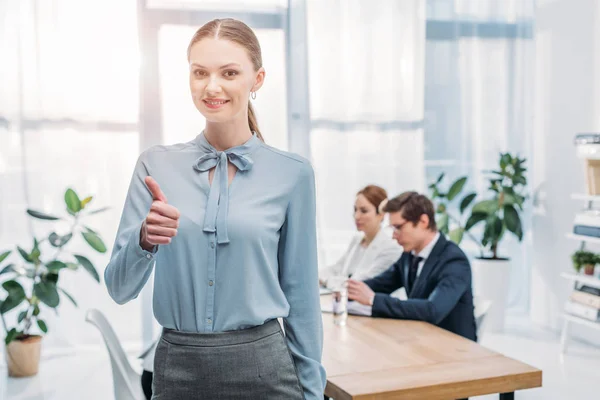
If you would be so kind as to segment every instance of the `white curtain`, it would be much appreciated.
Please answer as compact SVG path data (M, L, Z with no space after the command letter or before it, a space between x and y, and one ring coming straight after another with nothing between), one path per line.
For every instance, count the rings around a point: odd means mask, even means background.
M425 87L425 158L427 183L432 181L442 172L446 172L446 184L461 176L467 175L469 179L468 189L485 196L489 185L484 170L496 169L499 152L511 152L527 158L532 168L533 54L533 26L534 0L429 0L427 4L427 33ZM531 202L522 215L525 235L522 245L510 235L501 244L501 255L510 256L513 261L509 299L509 306L521 311L527 310L531 257ZM476 256L476 247L464 239L462 247ZM531 179L531 168L527 174Z
M0 3L0 48L2 55L0 66L0 202L0 249L13 249L16 244L30 250L33 243L32 234L40 238L55 229L66 229L64 225L47 222L34 221L24 213L27 207L65 216L66 212L63 197L66 188L71 187L81 196L94 195L92 207L111 206L109 211L86 220L86 224L99 232L108 246L112 245L130 176L138 151L137 113L138 109L138 53L135 1L112 0L100 2L82 2L74 0L42 1L5 0ZM109 298L103 281L99 285L84 271L62 271L59 285L72 294L80 306L76 308L63 296L57 315L46 307L42 314L50 333L44 338L44 355L60 352L76 346L101 345L100 337L95 329L84 321L85 311L93 306L105 313L126 345L140 343L141 331L140 304L136 301L122 307L117 305ZM69 248L89 256L101 277L109 254L98 254L78 238L69 243ZM14 322L16 316L14 311L7 319Z
M352 212L356 192L368 184L377 184L385 188L391 198L404 190L424 190L423 145L423 89L425 38L425 7L423 1L415 0L398 1L390 0L378 0L376 8L372 2L361 0L313 1L308 1L307 21L311 126L311 152L317 180L320 258L320 267L333 263L346 248L350 237L354 232Z

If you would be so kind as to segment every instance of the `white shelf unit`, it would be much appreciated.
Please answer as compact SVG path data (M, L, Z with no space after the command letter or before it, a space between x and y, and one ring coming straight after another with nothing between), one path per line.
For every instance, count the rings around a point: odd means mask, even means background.
M561 273L561 277L570 280L574 282L578 282L584 285L589 286L600 289L600 279L596 278L592 276L572 273Z
M563 355L566 351L570 333L570 324L574 323L596 329L600 330L600 321L595 321L586 319L569 313L565 311L563 314L563 326L561 334L560 345L561 352ZM600 279L590 276L571 273L561 273L561 277L571 281L576 285L579 284L596 288L600 288Z
M565 354L567 347L571 323L574 323L596 329L600 329L600 321L592 321L569 313L565 311L563 314L563 326L561 336L561 353ZM565 272L560 274L563 279L571 280L575 289L579 284L596 288L600 288L600 279L594 276ZM600 196L589 195L585 194L572 194L571 199L585 201L588 210L595 209L594 203L600 203ZM582 242L582 244L589 243L600 244L600 238L571 233L567 233L565 237Z
M595 202L600 202L600 195L592 195L576 193L572 193L574 194L571 194L571 199L577 200L581 200L591 202L597 201Z
M565 312L562 317L566 320L583 325L596 329L600 329L600 322L588 320Z
M592 237L593 236L580 235L572 233L568 233L567 232L566 237L572 239L585 242L594 243L600 244L600 238Z

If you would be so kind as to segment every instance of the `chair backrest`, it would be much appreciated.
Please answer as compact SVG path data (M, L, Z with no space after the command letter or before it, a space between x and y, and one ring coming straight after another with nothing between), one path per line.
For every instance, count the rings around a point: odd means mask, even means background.
M474 296L474 309L475 307L474 314L475 318L477 327L477 333L479 337L481 336L484 331L483 329L485 322L485 317L492 305L492 301L487 299L482 298L478 296Z
M115 396L115 400L146 400L141 385L141 374L137 372L132 366L112 327L105 316L98 309L89 309L86 315L86 321L94 325L98 328L102 335L110 356L113 378L113 383Z

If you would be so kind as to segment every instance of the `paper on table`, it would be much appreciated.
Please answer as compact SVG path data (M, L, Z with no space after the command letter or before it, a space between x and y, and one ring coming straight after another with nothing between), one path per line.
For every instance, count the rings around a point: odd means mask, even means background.
M371 312L372 310L371 306L364 305L355 301L349 301L347 307L348 309L348 313L352 315L371 316ZM332 313L333 311L333 307L332 303L321 305L321 312Z

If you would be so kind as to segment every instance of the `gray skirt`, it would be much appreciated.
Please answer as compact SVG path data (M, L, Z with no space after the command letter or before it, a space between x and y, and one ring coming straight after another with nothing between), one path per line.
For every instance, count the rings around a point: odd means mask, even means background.
M155 353L152 400L184 400L193 399L220 400L251 400L255 399L278 400L300 400L304 399L296 368L279 323L274 319L260 326L242 330L216 333L188 333L164 328Z

